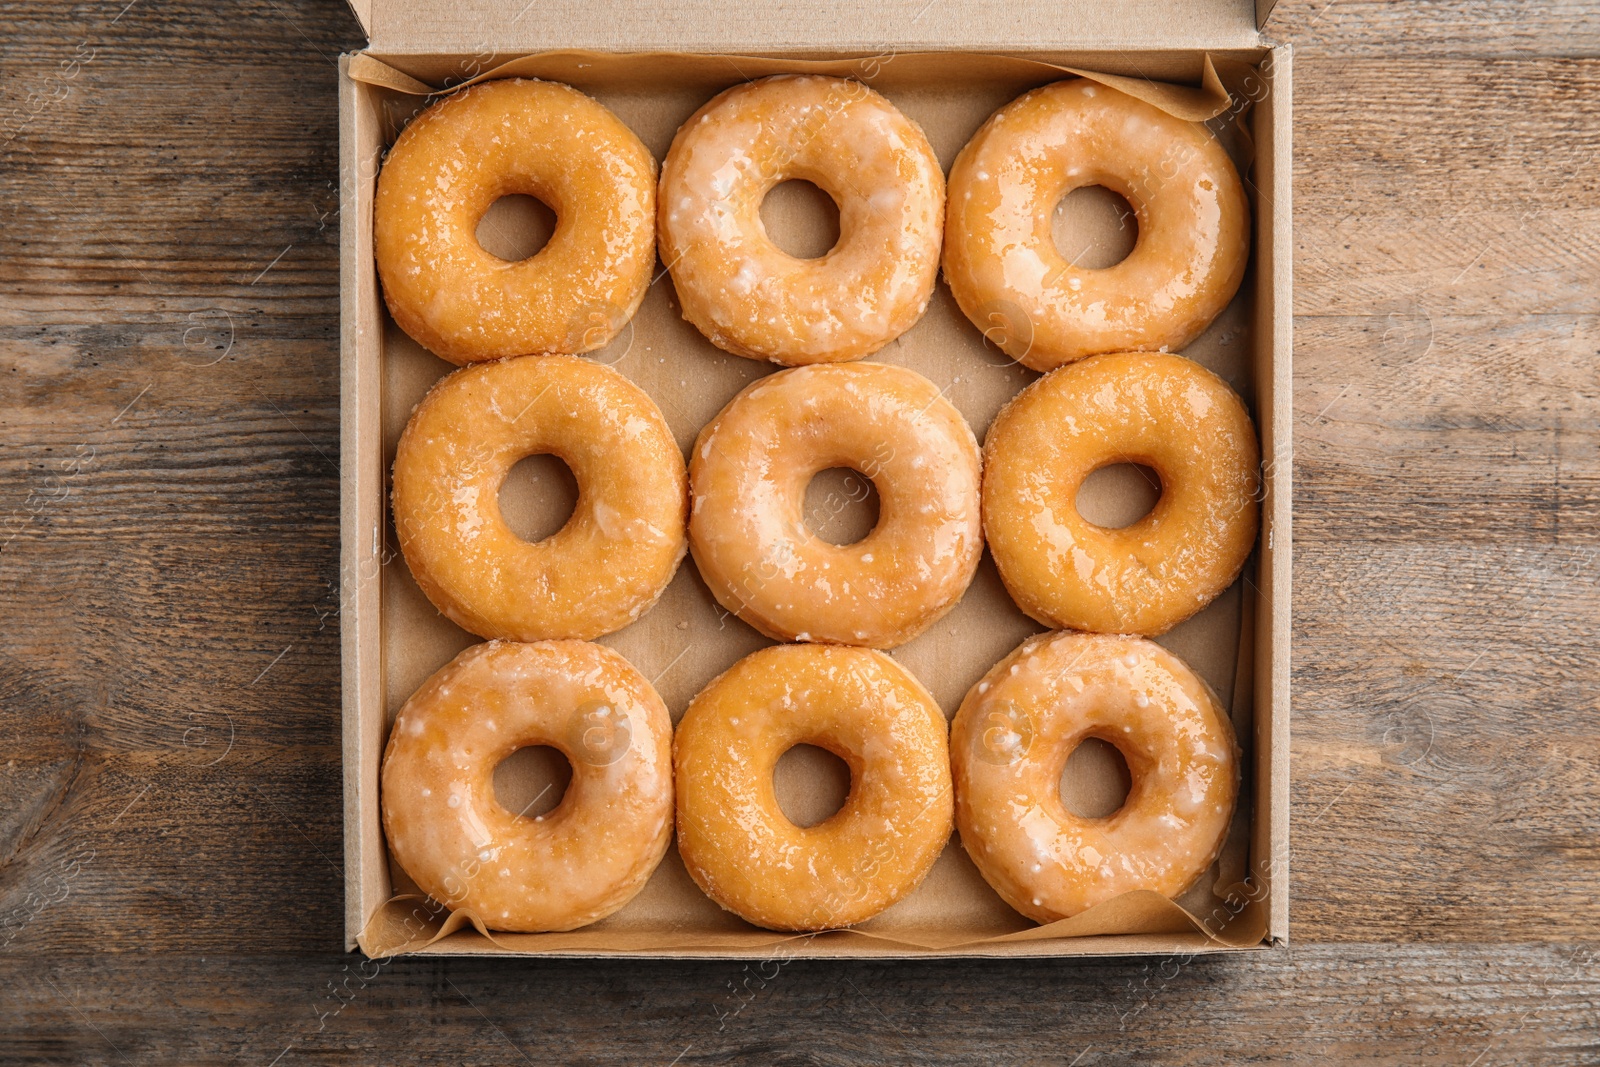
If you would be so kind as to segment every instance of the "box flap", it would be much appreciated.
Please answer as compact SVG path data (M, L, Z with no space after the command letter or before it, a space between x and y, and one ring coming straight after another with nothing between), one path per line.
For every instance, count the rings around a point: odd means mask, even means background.
M370 37L372 21L372 12L374 0L347 0L348 3L363 29Z
M1037 52L1096 49L1206 49L1253 48L1259 44L1258 22L1272 6L1272 0L888 0L862 6L854 0L687 0L671 5L625 0L596 4L589 0L348 0L369 38L371 50L383 56L446 54L506 56L562 48L623 51L878 53L889 51L959 49Z

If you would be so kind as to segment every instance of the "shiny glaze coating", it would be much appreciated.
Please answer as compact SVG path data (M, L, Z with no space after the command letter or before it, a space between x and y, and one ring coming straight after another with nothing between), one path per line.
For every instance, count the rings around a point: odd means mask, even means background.
M944 264L945 278L964 313L1010 356L1032 369L1045 371L1094 353L1140 350L1180 351L1228 305L1243 279L1249 248L1250 212L1244 189L1230 158L1203 124L1180 120L1148 104L1087 79L1058 82L1027 93L991 116L959 154L950 173ZM1052 234L1054 211L1063 197L1076 188L1099 185L1124 196L1136 214L1139 232L1134 250L1121 263L1102 269L1074 268L1058 250Z
M953 821L946 719L925 688L886 654L863 649L810 645L780 645L763 649L739 661L699 693L681 720L675 739L679 850L690 876L713 901L760 927L782 930L826 930L865 921L914 890L949 841ZM853 784L844 806L826 821L803 829L780 811L773 787L773 769L784 752L801 743L828 749L849 765Z
M590 352L603 346L627 323L643 299L654 265L655 161L636 136L604 106L567 86L538 80L508 79L477 84L432 104L400 134L379 174L373 220L377 264L388 309L401 328L434 353L457 364L529 354ZM533 195L557 215L556 230L539 253L515 263L486 252L475 237L479 221L496 199L509 194Z
M691 457L690 547L702 577L722 605L768 637L889 648L909 640L951 609L971 582L982 552L979 452L970 427L933 384L913 371L877 363L799 367L761 378L739 394L700 432ZM832 467L850 467L870 477L879 494L879 523L865 538L851 545L834 545L813 534L806 524L805 492L815 473Z
M922 130L880 95L859 82L829 77L782 75L736 86L715 97L680 128L663 165L658 210L662 261L669 267L685 317L717 346L738 355L790 365L853 360L878 350L913 325L924 313L937 277L944 206L943 174ZM839 242L817 260L790 256L768 238L758 210L771 187L790 179L808 180L832 196L839 209Z
M1123 353L1092 357L1057 370L1033 383L1003 409L986 434L983 506L986 538L1005 586L1021 610L1047 626L1099 632L1159 635L1201 609L1234 582L1254 546L1258 523L1259 449L1251 419L1238 395L1221 379L1187 358L1156 353ZM1159 474L1163 493L1151 512L1128 527L1112 529L1092 524L1079 513L1075 498L1085 478L1097 468L1121 463L1146 464Z
M393 511L401 549L418 585L439 610L458 625L479 636L527 641L555 638L589 639L623 628L654 604L673 576L685 550L686 474L681 452L655 402L620 373L580 357L552 356L481 364L460 369L439 382L414 410L398 445L393 474ZM580 496L571 518L558 532L538 542L526 542L510 530L501 514L497 494L516 461L534 454L555 454L570 467Z
M401 867L429 895L453 909L468 909L492 929L522 932L570 930L619 910L640 890L665 854L674 820L670 717L651 685L621 656L605 647L576 641L526 643L490 642L471 646L429 679L401 709L390 732L382 769L383 821L389 848ZM528 817L506 810L495 797L492 773L514 750L533 745L554 747L569 759L573 776L559 805L543 816Z
M993 668L968 693L952 724L951 756L956 794L956 821L963 845L986 880L1015 909L1041 924L1069 917L1125 892L1148 889L1174 898L1196 881L1214 861L1227 834L1238 790L1238 756L1232 726L1205 683L1174 655L1145 639L1059 632L1033 636ZM1067 759L1083 740L1092 737L1114 744L1128 764L1132 785L1122 808L1105 819L1073 815L1061 802L1059 781Z

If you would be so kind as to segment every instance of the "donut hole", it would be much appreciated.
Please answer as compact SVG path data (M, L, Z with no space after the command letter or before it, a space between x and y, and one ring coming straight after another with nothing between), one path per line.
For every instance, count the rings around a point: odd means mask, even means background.
M1074 267L1085 269L1104 269L1114 266L1130 256L1138 240L1137 214L1127 199L1106 187L1094 185L1076 188L1065 195L1057 204L1052 221L1052 233L1058 252Z
M1100 528L1121 529L1135 524L1151 513L1159 501L1163 491L1161 478L1153 468L1138 463L1114 463L1095 470L1080 485L1076 498L1076 507L1081 517Z
M517 749L496 766L492 780L495 799L505 810L521 817L539 819L555 809L563 800L572 776L572 767L567 757L555 748L542 745L531 745Z
M1060 776L1059 789L1062 805L1073 814L1084 819L1101 819L1113 815L1123 807L1131 789L1131 774L1126 760L1116 746L1099 738L1090 737L1083 740L1068 756Z
M542 541L560 531L570 519L576 508L579 492L575 477L564 461L555 455L541 454L523 458L511 468L499 491L499 508L507 527L518 537L530 542Z
M510 262L525 260L539 253L549 241L556 227L556 215L552 209L534 196L521 194L510 194L501 197L491 204L478 223L475 235L481 247L495 257Z
M850 768L844 760L828 750L808 744L799 744L789 749L779 758L774 769L773 786L779 809L796 826L806 828L824 822L842 809L849 796L852 779Z
M760 207L760 217L768 238L782 251L796 259L816 259L825 256L837 245L840 235L840 217L837 203L826 191L806 180L794 179L780 183L769 190Z
M848 546L865 539L877 525L879 518L879 497L871 479L858 470L846 467L826 469L817 473L808 485L805 498L804 517L808 530L821 539L837 546Z

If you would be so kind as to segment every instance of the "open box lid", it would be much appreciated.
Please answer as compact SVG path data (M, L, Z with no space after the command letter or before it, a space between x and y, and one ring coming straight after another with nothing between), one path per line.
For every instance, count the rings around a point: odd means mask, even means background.
M685 0L670 4L624 0L348 0L369 39L369 49L380 56L450 54L507 56L559 48L605 51L672 51L737 53L820 52L877 54L885 51L992 50L1036 52L1098 50L1250 49L1260 46L1259 30L1276 0L882 0L869 4L848 0Z

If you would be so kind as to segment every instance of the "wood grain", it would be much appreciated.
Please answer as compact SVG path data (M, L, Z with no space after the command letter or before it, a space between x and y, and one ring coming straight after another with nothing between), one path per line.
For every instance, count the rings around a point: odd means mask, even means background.
M735 964L400 961L371 972L340 952L336 146L334 58L361 38L338 0L247 0L223 10L191 0L58 4L10 2L0 20L0 444L0 1014L0 1062L600 1062L1124 1062L1595 1063L1600 901L1600 380L1600 60L1600 24L1592 4L1282 0L1269 31L1297 45L1293 948L1231 960L789 966L754 974Z
M12 1015L0 1036L0 1060L36 1063L335 1064L708 1063L849 1064L863 1063L1002 1064L1282 1063L1300 1059L1343 1064L1578 1065L1595 1059L1591 957L1552 946L1358 946L1295 948L1273 957L1076 965L968 960L955 964L725 964L403 960L382 966L339 956L165 958L162 981L149 981L148 962L113 956L0 968Z
M1600 12L1583 0L1557 0L1535 4L1517 0L1279 0L1265 28L1270 39L1292 42L1308 56L1352 55L1412 58L1420 54L1441 58L1523 56L1541 58L1594 55L1600 42Z

